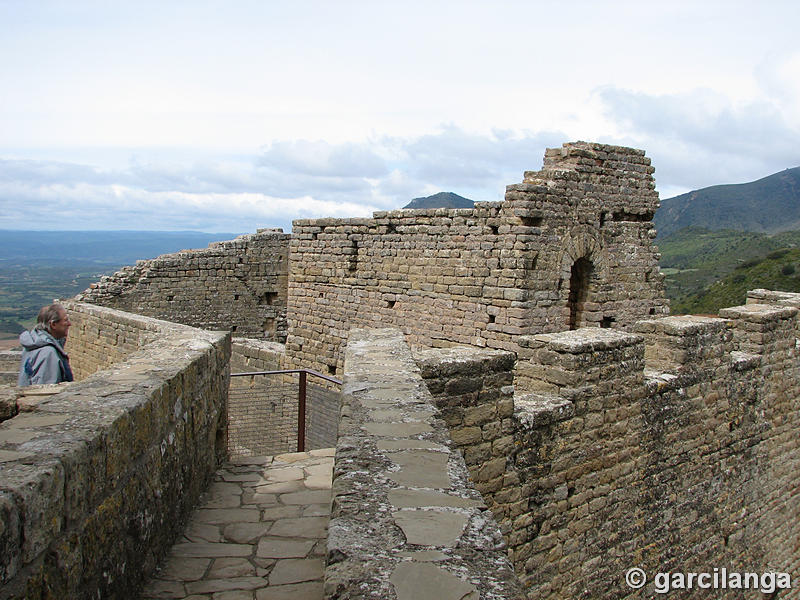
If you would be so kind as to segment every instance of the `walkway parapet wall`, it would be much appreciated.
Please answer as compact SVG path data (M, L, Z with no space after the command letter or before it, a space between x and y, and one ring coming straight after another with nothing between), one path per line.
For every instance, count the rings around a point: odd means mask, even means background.
M78 300L211 330L231 330L236 336L247 336L285 342L289 235L274 229L265 229L231 240L212 243L207 249L187 250L140 261L102 279L77 296Z
M418 350L414 352L414 358L441 417L446 422L453 445L461 452L469 469L471 480L501 525L501 530L506 533L513 518L527 508L527 499L518 479L508 465L508 459L514 452L513 420L514 402L513 377L516 357L511 352L460 346L451 348Z
M19 370L22 351L20 350L8 350L4 351L0 351L0 385L7 384L16 385Z
M641 594L625 585L625 571L638 566L651 576L645 595L654 594L652 573L706 571L723 566L729 571L800 573L800 552L794 542L800 535L800 383L800 362L795 344L796 308L753 303L720 311L721 318L675 316L638 322L630 333L595 328L532 336L521 342L526 355L518 364L515 403L515 452L507 461L507 474L519 479L529 500L529 510L506 529L513 562L532 598L638 598ZM718 598L739 598L739 590L717 590Z
M347 344L339 440L334 463L333 508L328 540L328 562L325 575L325 599L350 598L414 599L423 597L501 599L520 599L524 596L506 558L501 534L483 499L471 483L463 458L453 447L445 423L436 417L436 408L400 331L386 330L352 330Z
M26 402L20 413L0 425L0 595L1 599L76 598L131 598L183 528L191 510L225 454L225 408L231 340L226 332L209 332L76 302L65 302L73 323L68 348L83 380L63 386L63 391ZM108 364L104 357L115 357L119 362Z

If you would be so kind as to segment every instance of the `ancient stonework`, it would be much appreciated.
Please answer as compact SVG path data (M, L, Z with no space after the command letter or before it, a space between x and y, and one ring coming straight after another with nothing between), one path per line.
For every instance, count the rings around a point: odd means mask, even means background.
M346 380L337 421L336 398L305 421L316 445L336 442L333 519L328 540L325 598L423 598L636 599L656 595L653 578L658 572L727 571L800 573L800 386L800 294L753 290L745 305L721 310L719 317L668 316L652 221L658 202L649 159L639 150L576 141L546 152L543 170L525 173L523 183L507 187L505 202L476 204L475 208L378 212L370 219L296 220L292 236L271 231L136 264L92 287L81 298L209 329L236 330L231 359L227 333L203 331L98 306L68 304L74 323L68 346L81 382L48 388L0 391L0 571L4 584L0 597L117 597L151 571L210 477L226 443L225 411L231 412L230 453L257 455L256 439L292 451L292 427L276 416L297 417L295 400L275 395L276 385L242 377L243 396L228 384L228 368L241 372L308 367ZM649 576L642 589L629 587L624 576L634 566ZM740 590L713 589L713 598L741 598ZM247 421L258 411L266 412L266 427ZM677 597L697 597L698 588L672 593ZM13 357L2 370L13 374Z
M524 183L508 186L503 203L477 203L474 209L407 210L375 213L373 219L329 219L294 221L289 267L287 358L334 374L342 369L341 345L352 326L392 325L402 330L413 344L432 346L462 344L518 351L518 335L585 327L626 327L640 319L669 313L657 253L651 242L655 235L651 218L659 204L649 159L640 150L580 142L547 151L543 170L525 173Z
M225 409L230 351L229 334L208 332L100 307L66 302L73 324L69 347L79 382L23 389L15 393L18 414L0 424L0 597L4 599L75 598L132 598L143 583L142 574L151 571L169 548L225 453ZM105 357L116 358L111 370Z
M348 342L340 428L334 471L332 516L329 528L327 566L325 576L325 597L331 599L459 600L465 598L517 600L524 594L506 558L500 532L481 498L471 484L462 456L453 450L445 424L437 418L432 400L400 332L392 330L353 330Z
M286 336L286 308L288 236L279 230L265 229L254 234L241 236L230 241L212 243L207 249L189 250L140 261L134 266L126 267L112 276L105 277L78 296L78 300L212 330L232 330L234 335L284 341Z

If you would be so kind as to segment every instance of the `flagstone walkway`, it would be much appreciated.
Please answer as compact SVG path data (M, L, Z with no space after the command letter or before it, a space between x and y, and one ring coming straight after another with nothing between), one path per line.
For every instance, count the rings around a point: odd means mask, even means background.
M333 448L271 457L237 458L223 466L192 517L183 537L173 547L168 558L145 588L141 600L183 599L191 600L321 600L323 596L323 576L327 529L330 513Z

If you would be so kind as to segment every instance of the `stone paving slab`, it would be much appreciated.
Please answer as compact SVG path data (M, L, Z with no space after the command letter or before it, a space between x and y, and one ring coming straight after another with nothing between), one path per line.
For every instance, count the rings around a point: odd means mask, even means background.
M330 495L334 449L326 449L267 457L236 458L220 469L181 538L174 545L167 560L145 587L140 600L322 600L327 528L330 512Z

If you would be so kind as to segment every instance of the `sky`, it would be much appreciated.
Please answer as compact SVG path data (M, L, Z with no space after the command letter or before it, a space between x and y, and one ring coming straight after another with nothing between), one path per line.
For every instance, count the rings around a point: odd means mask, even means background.
M800 3L793 1L539 1L404 0L176 1L0 0L0 229L66 230L127 229L251 232L264 226L290 229L292 219L370 216L373 211L400 208L416 197L448 190L474 200L502 201L506 185L521 182L525 170L540 170L545 149L579 139L644 148L653 163L661 199L710 185L747 182L800 164Z

